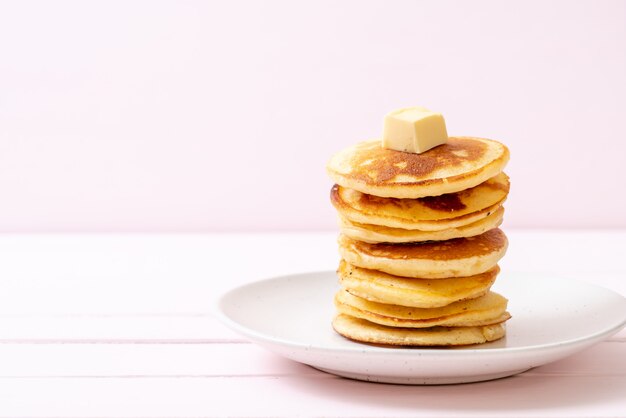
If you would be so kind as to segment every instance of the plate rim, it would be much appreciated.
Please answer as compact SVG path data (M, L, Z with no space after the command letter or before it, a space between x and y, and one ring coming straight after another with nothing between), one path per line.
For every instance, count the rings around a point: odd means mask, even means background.
M430 348L379 347L355 343L355 347L329 347L324 345L306 344L278 337L274 337L242 325L225 314L221 307L221 303L231 294L249 286L260 285L267 282L278 281L296 277L316 275L332 275L337 273L332 270L317 270L285 274L269 277L245 283L229 289L215 298L212 304L212 310L217 319L229 328L256 341L261 341L272 344L279 344L286 347L333 353L408 356L426 356L430 355L455 357L468 355L477 356L487 356L525 353L530 354L539 351L545 352L546 350L563 349L580 345L586 342L598 341L617 332L626 326L626 316L619 323L595 333L581 337L547 344L540 344L518 347L443 349L434 347ZM554 279L574 281L581 285L600 289L621 297L626 305L626 297L611 289L574 278L568 278L542 273L534 273L519 271L509 271L509 273L520 274L533 274L539 276L548 276Z

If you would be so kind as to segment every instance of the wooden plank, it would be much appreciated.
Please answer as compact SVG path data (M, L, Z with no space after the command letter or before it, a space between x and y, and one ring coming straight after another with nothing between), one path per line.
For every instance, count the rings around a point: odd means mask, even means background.
M122 235L0 235L0 314L143 314L166 313L200 314L209 312L212 301L225 291L233 286L267 277L298 272L335 269L337 264L336 233L302 234Z
M293 361L282 358L252 344L157 344L110 343L106 344L0 344L0 377L151 377L202 377L267 375L278 376L289 374L307 375L321 373L309 367Z
M231 287L265 277L316 270L333 270L337 264L336 232L323 233L285 234L140 235L0 235L0 314L207 314L212 299ZM621 259L626 240L626 232L581 231L573 232L517 231L512 230L507 232L511 243L507 256L501 262L503 270L547 273L581 279L609 287L626 295L626 281L621 279L624 273ZM591 241L596 245L583 245Z
M308 375L321 373L311 368L283 358L252 344L139 344L127 343L123 344L108 343L104 344L0 344L0 377L101 376L117 377L182 376L213 377L220 376ZM561 375L626 376L626 343L614 342L604 342L560 361L534 369L528 373L535 375Z
M174 342L204 343L211 342L247 342L245 338L228 329L209 314L156 314L134 315L39 315L0 315L0 343L93 342L121 342L130 341L147 343ZM610 339L614 341L626 341L626 329L624 329Z
M0 343L71 342L120 342L129 341L149 343L168 342L243 342L245 339L226 328L209 314L179 314L113 315L40 315L0 315Z
M0 379L0 417L189 417L218 416L354 416L373 417L377 416L448 417L608 417L623 416L625 408L626 376L521 376L476 384L424 387L387 385L353 381L321 374L314 376L175 378L45 378Z

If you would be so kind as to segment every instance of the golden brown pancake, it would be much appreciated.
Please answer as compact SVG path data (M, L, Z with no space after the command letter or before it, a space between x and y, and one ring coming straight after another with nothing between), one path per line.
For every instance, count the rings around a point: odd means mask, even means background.
M329 175L338 185L368 194L383 197L408 198L416 198L456 192L476 186L501 172L509 160L509 151L504 145L496 141L486 139L466 137L450 137L447 143L420 154L402 152L383 148L380 140L366 141L341 151L333 156L326 167Z
M504 323L483 326L469 327L434 327L421 329L390 327L373 323L369 321L343 314L339 314L334 318L332 325L336 332L349 339L361 342L399 346L452 346L478 344L496 340L504 337L505 333Z
M339 235L339 251L343 259L352 264L364 268L378 270L398 276L434 279L471 276L485 272L495 266L500 258L505 254L508 243L505 235L500 229L496 228L474 237L419 243L393 244L372 244L350 239L344 235Z
M429 231L411 230L374 225L370 225L353 222L344 218L339 217L339 224L341 233L352 239L370 243L404 243L430 241L439 241L457 238L469 237L481 234L500 225L504 214L504 207L500 208L486 217L476 222L456 228L451 228L439 231Z
M506 311L507 299L494 292L489 292L483 296L473 299L457 302L438 308L419 308L373 302L353 295L344 290L336 292L335 303L338 312L375 323L392 327L423 328L438 326L454 327L463 326L479 326L496 324L509 320L510 314Z
M501 173L474 187L458 192L436 196L412 199L385 198L366 194L336 185L331 190L331 201L341 216L354 222L405 229L430 231L446 229L467 225L487 216L491 212L484 210L502 205L509 191L509 180L507 174Z
M495 281L500 270L497 265L493 268L483 273L473 276L444 279L418 279L395 276L380 271L361 268L352 265L342 260L337 271L341 287L352 294L371 301L383 303L422 308L434 308L444 306L457 301L479 297L487 293Z

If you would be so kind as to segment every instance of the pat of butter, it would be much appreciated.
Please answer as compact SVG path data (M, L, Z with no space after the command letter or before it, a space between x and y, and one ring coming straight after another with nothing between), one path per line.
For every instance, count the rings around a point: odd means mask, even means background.
M446 143L448 137L445 122L442 114L433 112L427 109L420 107L412 107L398 110L391 112L385 116L383 133L382 146L389 149L413 153L422 153L439 145Z

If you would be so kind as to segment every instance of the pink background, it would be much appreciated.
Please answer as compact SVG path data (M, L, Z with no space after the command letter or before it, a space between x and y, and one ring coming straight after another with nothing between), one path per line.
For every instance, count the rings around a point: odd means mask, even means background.
M507 206L506 225L510 227L626 227L626 151L624 121L626 117L626 1L548 1L544 2L454 1L168 2L28 2L1 3L0 9L0 231L226 231L307 230L336 228L334 214L327 197L331 186L323 167L332 153L355 142L380 135L385 112L409 105L422 105L445 113L449 134L481 136L505 141L513 153L508 171L513 187Z

